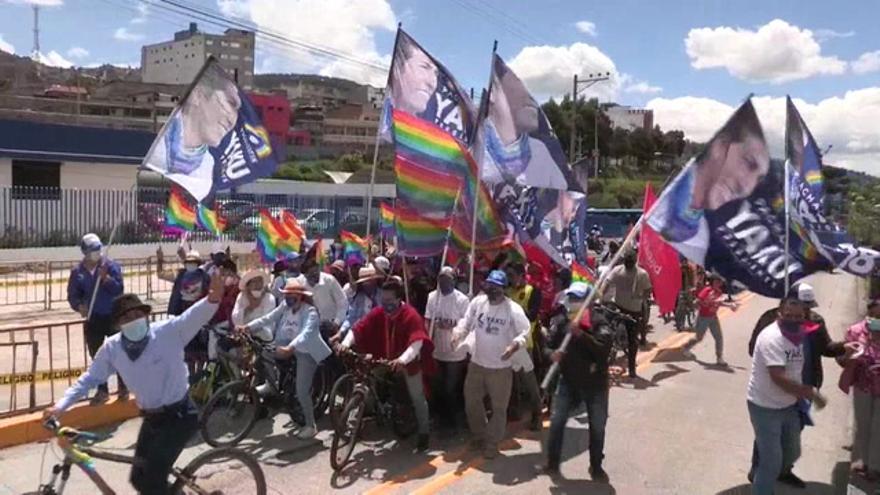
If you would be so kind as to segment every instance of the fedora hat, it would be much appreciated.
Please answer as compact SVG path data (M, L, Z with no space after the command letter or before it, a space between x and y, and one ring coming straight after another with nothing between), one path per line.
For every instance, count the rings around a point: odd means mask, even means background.
M308 297L312 297L312 292L306 289L306 287L299 281L295 279L290 279L292 280L288 280L284 287L281 291L284 294L299 294Z
M358 278L354 284L359 284L383 278L383 275L377 272L377 270L372 265L367 265L360 269Z
M142 302L137 294L124 294L115 298L113 302L112 317L114 322L118 320L124 313L134 309L140 309L150 314L152 307Z
M261 270L250 270L243 275L240 280L239 286L239 290L243 291L247 290L247 284L252 280L258 278L263 278L264 287L268 287L270 284L270 278L268 274Z

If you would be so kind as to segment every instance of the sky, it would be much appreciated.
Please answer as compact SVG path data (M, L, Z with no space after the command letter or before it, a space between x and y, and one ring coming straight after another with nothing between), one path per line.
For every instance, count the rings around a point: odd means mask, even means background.
M570 92L572 76L610 71L611 79L584 90L584 96L655 110L655 122L665 129L682 129L691 140L706 141L746 97L752 94L773 153L780 155L785 114L784 97L790 94L821 147L833 146L826 162L880 175L880 22L880 1L759 0L690 0L593 2L572 0L181 0L255 25L307 45L345 54L347 59L332 58L258 38L256 72L301 72L340 76L383 87L397 23L457 77L462 86L479 91L487 82L493 40L498 42L498 51L540 102ZM41 59L55 66L105 64L139 66L141 44L167 40L190 21L188 16L163 10L161 0L0 0L0 49L21 54L31 53L33 36L30 3L41 3ZM222 28L201 22L201 30L218 31Z

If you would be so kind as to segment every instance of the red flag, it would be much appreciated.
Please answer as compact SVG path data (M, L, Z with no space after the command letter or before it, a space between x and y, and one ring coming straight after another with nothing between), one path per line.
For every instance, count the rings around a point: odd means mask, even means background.
M678 254L665 240L644 221L639 239L639 265L647 271L652 282L654 298L662 314L674 312L677 295L681 289L681 269ZM643 211L647 213L657 199L650 184L646 184Z

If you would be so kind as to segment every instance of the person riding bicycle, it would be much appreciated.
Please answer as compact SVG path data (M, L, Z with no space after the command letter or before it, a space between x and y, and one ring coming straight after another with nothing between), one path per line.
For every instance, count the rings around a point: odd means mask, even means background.
M406 387L413 405L418 427L417 451L427 450L429 439L429 414L422 375L433 376L436 370L436 364L432 356L434 347L425 327L423 318L412 306L404 302L404 291L403 282L396 277L391 277L382 286L380 300L382 305L373 309L353 327L339 346L340 351L354 346L357 352L371 355L375 358L393 360L391 365L394 372L403 371Z
M317 434L311 390L314 376L320 362L327 358L332 352L320 335L318 314L312 302L312 293L298 280L288 280L281 292L284 298L284 303L267 315L239 328L240 331L250 332L253 328L265 326L273 328L275 349L274 353L275 361L286 362L295 356L296 360L296 397L306 422L296 436L300 439L311 439ZM262 396L270 395L274 389L277 375L274 369L269 369L267 381L257 387L257 392Z
M225 290L223 278L217 275L211 277L207 298L198 301L181 315L162 321L150 323L151 306L144 304L136 294L124 294L113 300L112 323L119 331L104 342L88 369L54 406L46 409L43 414L44 418L58 418L73 404L116 372L123 378L132 392L144 418L135 447L135 458L130 477L131 485L140 493L166 493L168 489L168 476L175 461L198 427L197 411L187 394L189 373L184 361L184 347L216 312Z
M642 327L648 323L643 320L643 305L650 293L652 288L650 278L645 270L636 265L637 256L634 250L629 250L624 254L623 265L613 268L607 279L606 290L613 287L614 293L614 302L621 311L635 319L637 324L627 324L628 342L628 369L630 378L636 378L636 356L640 337L642 345L646 345L646 337Z

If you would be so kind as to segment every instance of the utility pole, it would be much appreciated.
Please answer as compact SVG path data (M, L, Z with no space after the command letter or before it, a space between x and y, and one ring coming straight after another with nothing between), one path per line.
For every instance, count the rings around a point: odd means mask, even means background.
M599 82L610 80L610 71L603 73L591 73L584 79L580 79L576 73L573 78L572 101L571 122L570 120L571 130L569 157L570 164L576 162L575 145L577 131L576 124L576 118L577 114L576 105L579 93L582 89L586 89ZM594 142L595 152L598 156L598 141L596 137ZM594 125L597 130L597 119ZM598 106L596 111L599 111Z
M33 43L32 58L36 65L37 76L40 77L40 54L39 31L39 5L35 3L32 5L33 11Z

